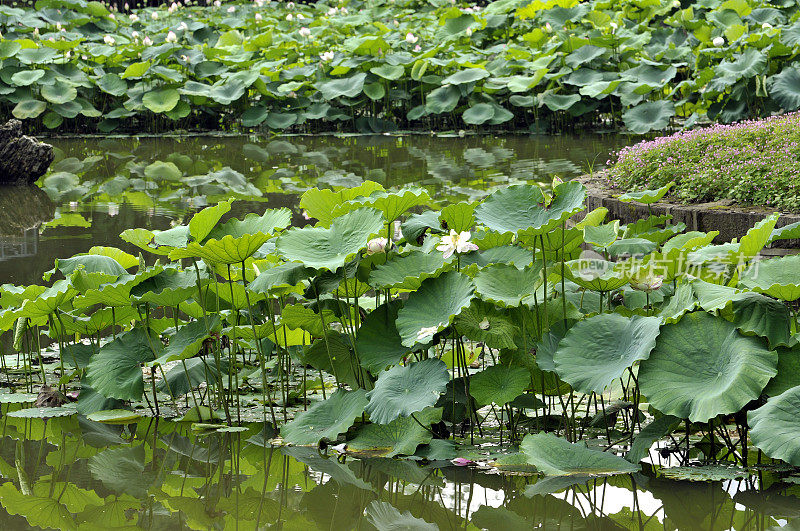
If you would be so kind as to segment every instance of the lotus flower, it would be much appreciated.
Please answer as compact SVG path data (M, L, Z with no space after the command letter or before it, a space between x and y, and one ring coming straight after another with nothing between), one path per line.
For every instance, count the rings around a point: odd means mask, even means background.
M334 58L334 52L330 51L326 51L321 54L320 55L321 60L324 62L328 62L333 60Z
M712 41L712 44L716 47L722 47L725 43L725 38L721 36L717 36L719 37L715 37Z
M302 27L298 32L303 38L307 38L309 37L311 33L308 27Z
M413 44L417 42L419 38L412 33L410 31L405 37L406 42Z
M657 290L662 286L663 280L662 276L655 275L648 273L647 275L637 278L631 279L630 283L632 288L639 291L650 292Z
M174 43L177 42L177 36L173 31L169 31L165 39L166 42Z
M384 253L389 245L387 238L383 237L378 237L370 240L367 244L367 254L370 255L380 253Z
M262 16L260 13L256 13L254 18L255 18L256 21L261 21L263 17Z
M115 44L115 39L110 35L105 35L103 40L107 45L112 46Z
M471 236L470 232L466 231L459 233L451 229L449 235L442 237L441 241L437 246L437 250L444 252L444 258L447 259L455 253L461 254L478 249L476 244L469 242Z

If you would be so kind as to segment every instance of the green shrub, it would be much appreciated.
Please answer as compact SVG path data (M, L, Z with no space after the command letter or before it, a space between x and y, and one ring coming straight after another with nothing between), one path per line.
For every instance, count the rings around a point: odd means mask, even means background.
M717 125L642 142L619 151L605 174L612 185L626 190L653 189L674 181L673 196L683 202L701 202L730 199L743 204L759 205L785 210L800 211L800 198L798 191L800 180L800 113L791 113L763 120L749 121L731 125Z

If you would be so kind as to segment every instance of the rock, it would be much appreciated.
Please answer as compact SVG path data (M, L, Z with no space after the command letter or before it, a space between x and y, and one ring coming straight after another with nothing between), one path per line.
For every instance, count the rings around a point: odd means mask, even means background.
M22 122L13 119L0 126L0 184L32 184L46 172L54 158L53 146L38 141L34 138L22 134Z

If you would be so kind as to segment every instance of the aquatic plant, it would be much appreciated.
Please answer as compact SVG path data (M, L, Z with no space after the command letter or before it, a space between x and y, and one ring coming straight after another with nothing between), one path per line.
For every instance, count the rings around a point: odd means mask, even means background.
M81 390L76 404L20 411L16 415L51 416L80 414L123 419L131 406L205 425L233 427L256 414L291 444L344 443L352 455L407 455L436 439L479 434L494 424L503 438L520 444L525 460L547 474L628 473L654 441L674 432L676 423L685 420L685 437L674 439L677 452L700 433L712 442L698 445L707 461L726 460L748 466L751 442L768 456L797 464L798 442L782 435L794 420L769 413L792 401L800 384L794 369L798 330L794 302L800 295L796 280L785 274L796 257L760 260L758 254L771 240L793 236L793 230L775 229L778 213L765 218L737 242L713 244L714 233L683 233L684 224L669 225L669 216L655 216L630 224L604 223L605 209L584 213L585 188L577 182L555 182L549 190L528 184L503 187L479 202L459 202L437 210L424 190L409 187L393 192L370 180L355 188L308 189L299 202L315 223L293 228L289 209L271 209L239 219L228 216L232 201L221 201L168 230L128 229L120 237L142 250L138 257L106 246L56 262L44 285L0 287L0 328L12 332L23 380L15 384L31 394L39 383ZM629 443L629 461L572 443L587 438L601 441L607 451ZM663 193L652 189L640 195L646 201ZM46 362L54 353L58 368Z
M206 129L343 130L376 133L404 128L429 129L491 127L564 130L578 123L602 127L620 124L637 134L705 120L728 122L800 108L799 72L794 62L800 35L793 4L756 2L663 2L554 0L531 2L504 0L487 5L437 0L420 9L415 1L299 4L265 1L166 6L116 13L103 3L83 0L38 0L33 7L0 6L0 58L3 62L0 97L1 108L37 128L79 131Z
M800 184L800 172L798 140L799 112L760 120L747 121L731 125L717 125L645 141L622 149L608 160L609 167L603 174L611 184L624 190L675 186L669 193L682 202L705 202L730 199L743 204L758 205L791 211L800 210L800 199L797 191ZM621 196L641 201L640 194L631 193Z

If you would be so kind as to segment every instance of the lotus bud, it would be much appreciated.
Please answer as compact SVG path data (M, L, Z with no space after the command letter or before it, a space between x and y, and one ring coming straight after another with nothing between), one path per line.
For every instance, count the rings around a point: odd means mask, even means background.
M62 26L60 22L59 22L57 23L56 24L56 29L60 31L62 27Z
M470 37L472 36L473 32L472 28L467 28L466 33L467 36Z
M663 277L648 273L647 275L632 279L630 280L631 287L635 290L641 291L649 293L659 289L663 283Z
M762 24L762 29L769 29L773 27L771 24L765 22L765 23Z
M725 38L721 36L717 36L719 37L715 37L712 41L713 46L718 47L722 47L725 43Z
M108 16L110 19L115 20L115 15L112 13L111 12Z
M553 32L553 30L551 25L548 21L545 25L544 30L544 32L549 34Z
M138 15L134 14L130 14L132 15L129 15L129 18L132 23L138 22L139 20L139 19Z
M293 17L291 13L289 13L288 15L287 13L286 20L288 21L292 21Z
M33 32L33 36L39 39L40 33L38 28L35 28Z
M151 46L153 43L149 36L145 36L142 42L146 46Z
M169 31L165 39L166 42L174 43L177 42L177 36L173 31Z
M421 51L421 46L417 44L414 48L414 52L418 52L417 53Z
M396 19L393 20L393 25L396 27L400 26L399 25L399 21Z
M124 4L124 8L126 11L129 10L129 5L130 4L126 3Z
M370 255L380 253L385 253L387 249L390 245L386 237L382 237L370 239L367 245L367 254Z
M154 12L151 13L151 19L154 20L158 20L158 13L154 11Z

